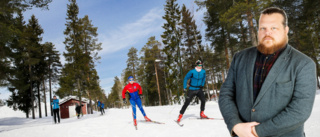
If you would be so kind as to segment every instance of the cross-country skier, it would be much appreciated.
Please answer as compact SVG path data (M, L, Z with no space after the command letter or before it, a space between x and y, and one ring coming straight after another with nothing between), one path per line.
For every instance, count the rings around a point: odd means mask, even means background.
M59 108L59 98L58 100L56 96L53 96L53 98L51 102L51 104L53 107L52 106L54 116L54 120L55 124L57 123L56 118L58 118L58 123L60 123Z
M125 98L125 94L128 93L130 97L130 103L132 107L133 113L134 124L135 126L137 125L136 118L136 107L137 105L143 115L146 121L151 121L146 115L144 110L142 106L141 98L140 97L142 94L142 90L141 86L137 83L134 82L134 80L133 76L129 76L128 78L128 82L129 82L124 88L122 92L122 95L124 104L126 104L127 103Z
M77 114L77 118L79 119L80 118L81 110L82 106L83 107L82 103L81 105L77 104L75 109Z
M97 106L98 111L101 111L101 103L98 99Z
M201 60L197 60L195 69L190 70L187 74L184 79L183 88L184 86L184 91L186 95L186 99L184 104L180 111L180 115L178 117L177 122L180 122L186 109L192 100L194 96L197 96L201 101L201 105L200 118L209 118L204 114L205 104L205 97L203 92L202 89L205 83L206 76L206 72L203 68L202 70L202 62ZM188 91L187 89L187 82L190 78L189 89Z
M101 102L101 106L100 104L101 108L100 109L101 111L102 116L105 112L104 109L104 103Z

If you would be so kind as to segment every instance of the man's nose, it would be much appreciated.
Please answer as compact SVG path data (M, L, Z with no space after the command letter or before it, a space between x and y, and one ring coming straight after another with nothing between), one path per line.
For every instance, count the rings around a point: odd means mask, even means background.
M268 36L272 34L272 33L271 29L266 29L265 35L266 34Z

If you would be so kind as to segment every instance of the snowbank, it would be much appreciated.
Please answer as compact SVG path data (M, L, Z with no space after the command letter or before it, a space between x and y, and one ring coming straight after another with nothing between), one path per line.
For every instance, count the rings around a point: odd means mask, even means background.
M107 137L124 137L128 136L133 137L176 137L180 136L191 137L226 137L230 135L223 120L195 120L190 118L199 117L200 105L192 105L188 107L182 120L184 127L179 127L174 121L177 117L182 106L180 105L168 106L146 107L145 108L146 113L150 119L157 121L163 122L166 124L161 124L147 123L138 121L138 131L133 127L132 116L132 112L131 108L123 109L110 109L106 110L106 114L101 116L98 112L91 115L85 115L80 119L75 118L63 119L60 124L53 124L51 116L40 119L35 119L15 118L7 115L21 115L19 114L15 114L7 108L0 108L1 115L4 115L0 117L0 136L3 137L60 137ZM305 132L307 137L318 137L318 131L320 131L320 95L316 95L315 101L312 113L305 125ZM210 117L222 118L217 102L210 101L206 103L206 108L205 113ZM143 120L143 117L139 110L137 110L137 120ZM4 114L2 110L10 112Z

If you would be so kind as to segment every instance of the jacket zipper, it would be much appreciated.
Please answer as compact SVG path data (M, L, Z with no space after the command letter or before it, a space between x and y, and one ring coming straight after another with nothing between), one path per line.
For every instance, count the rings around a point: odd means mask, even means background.
M132 88L133 92L132 92L134 96L134 99L136 99L136 94L135 96L134 91L135 93L134 88L132 83Z
M199 73L198 71L198 76L199 80L197 82L198 88L199 86L200 76L199 78L200 71Z

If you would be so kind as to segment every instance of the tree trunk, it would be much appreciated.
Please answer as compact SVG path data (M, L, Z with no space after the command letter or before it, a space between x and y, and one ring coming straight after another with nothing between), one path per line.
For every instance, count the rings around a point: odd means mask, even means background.
M26 118L29 118L29 110L27 110L26 114ZM29 103L28 101L27 103Z
M29 69L30 79L30 90L31 94L30 92L31 96L31 102L32 114L32 118L35 119L34 104L34 96L32 82L32 76L31 65L29 65ZM30 63L30 58L29 61Z
M215 85L216 89L215 87L216 91L215 89L216 100L218 101L219 100L219 96L217 92L218 92L218 86L217 88L218 85L217 84ZM214 78L214 82L215 80L218 84L218 79L217 81L215 76Z
M89 103L90 105L90 113L93 114L92 99L91 98Z
M78 85L78 91L79 103L81 110L80 108L80 113L83 117L82 107L81 105L82 105L81 91L80 86L80 82L78 77L77 81Z
M41 82L37 83L38 94L38 98L39 112L39 118L42 118L41 109L41 104L40 91L40 84L39 83Z
M160 89L159 84L157 70L156 64L154 61L155 70L156 76L157 86L159 98L159 105L162 106L162 104L161 101L162 103L161 98Z
M241 29L242 39L243 44L243 48L247 48L247 39L246 36L247 38L244 27L242 23L242 21L239 21Z
M49 99L51 103L52 98L52 94L51 85L51 71L49 71L49 89L50 93L49 92L50 96L49 94L50 98L51 99ZM53 116L53 113L52 106L50 103L50 108L51 116ZM49 70L50 70L50 64L49 66Z
M167 94L170 105L174 104L172 102L172 98L171 93L167 88L167 83L166 78L167 76L165 72L167 70L163 70L164 74L165 86L165 87Z
M47 108L46 95L46 90L45 85L46 87L45 82L45 80L43 80L43 84L44 96L45 112L45 116L47 117Z
M211 98L214 97L215 102L216 100L215 87L214 81L215 83L215 76L213 72L212 77L212 84L213 94Z
M209 84L207 80L207 88L208 98L210 102L210 97Z
M222 82L225 82L225 78L224 69L222 69L221 72Z
M234 55L234 50L232 45L231 47L230 40L230 32L227 31L227 40L229 41L228 44L229 42L228 46L230 49L231 53L231 57L235 56ZM228 59L229 61L229 56ZM229 68L229 67L228 66L228 68Z
M229 42L226 36L225 35L225 30L226 29L222 28L222 32L220 33L222 33L222 37L224 37L225 42L224 47L225 57L227 69L229 69L230 64L229 61L229 54L228 47L229 43L228 45Z
M251 11L249 10L247 10L247 20L249 28L249 31L250 33L252 46L256 46L258 45L257 42L257 37L256 33L254 29L253 20L253 16ZM249 1L247 0L247 4L249 4Z

